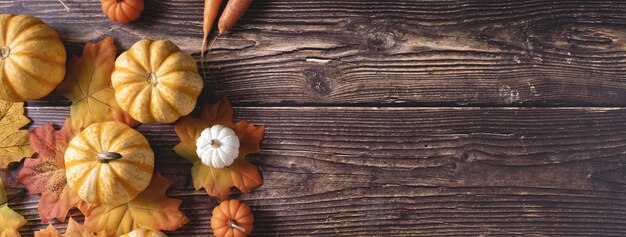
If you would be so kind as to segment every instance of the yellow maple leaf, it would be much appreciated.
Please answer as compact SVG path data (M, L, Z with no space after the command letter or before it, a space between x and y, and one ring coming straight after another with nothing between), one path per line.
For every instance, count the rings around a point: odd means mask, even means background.
M34 154L34 150L30 146L28 138L29 131L25 130L20 130L20 128L30 123L30 120L24 116L23 102L15 103L0 101L0 168L7 168L10 163L15 162L19 162L22 158L31 156Z
M121 110L115 99L115 93L111 83L111 75L114 70L114 66L116 50L113 40L109 37L106 37L97 43L87 43L84 48L82 57L72 56L68 62L68 71L64 80L57 88L57 92L69 99L73 102L71 108L71 116L74 128L81 130L91 124L96 123L116 120L127 123L132 126L138 124L128 114Z
M46 229L44 229L37 231L34 232L34 236L37 237L62 237L63 235L51 224L49 224ZM71 219L70 217L70 222L68 225L68 229L69 227L69 226L73 221L72 217Z
M67 227L66 231L63 235L51 224L45 229L33 232L35 237L105 237L107 236L106 232L100 232L96 234L82 225L77 222L72 218L70 218Z
M182 201L176 199L168 198L165 194L166 191L173 182L158 173L155 173L151 182L147 189L134 199L128 203L117 206L97 206L85 219L85 226L89 229L98 232L105 231L111 236L120 236L140 228L157 231L166 230L175 230L186 224L189 220L187 216L178 209Z
M209 195L215 196L222 200L227 199L232 187L236 187L243 192L248 192L252 189L261 185L263 181L258 168L245 159L246 155L260 152L260 143L264 134L264 126L256 126L244 120L237 123L233 123L232 107L226 98L222 97L219 101L210 106L202 106L201 118L195 118L188 116L182 118L174 127L177 134L181 142L173 148L177 154L193 163L191 173L194 186L198 191L203 187ZM196 152L196 141L203 130L217 124L230 128L231 127L239 138L240 144L239 155L231 165L220 169L214 168L203 164Z
M6 193L2 179L0 179L0 237L19 237L20 235L18 229L27 223L24 217L14 211L8 207L8 201Z

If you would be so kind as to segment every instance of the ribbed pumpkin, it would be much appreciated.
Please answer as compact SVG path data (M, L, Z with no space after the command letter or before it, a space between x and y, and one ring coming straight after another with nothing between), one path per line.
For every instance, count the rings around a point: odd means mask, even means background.
M0 100L20 102L37 99L47 95L63 80L65 73L66 51L58 35L54 30L39 19L28 15L20 15L0 14Z
M173 43L167 40L159 40L153 41L144 39L134 44L130 49L119 56L115 63L115 70L112 75L112 84L114 88L116 100L122 109L127 112L136 120L142 123L172 123L182 116L189 114L194 108L203 86L203 82L199 74L195 60L192 56L182 51Z
M77 192L80 198L92 204L113 206L122 204L132 200L149 185L153 174L154 164L154 154L146 138L140 133L125 124L115 121L92 124L73 138L65 152L65 161L67 182L72 189Z
M239 152L240 144L239 138L232 129L221 125L214 125L202 131L200 137L197 138L196 143L197 148L196 151L197 154L205 165L220 169L231 165L238 156Z
M248 205L239 201L239 200L234 199L232 200L227 200L220 203L213 211L211 221L210 220L211 227L216 237L245 237L252 232L254 218Z
M156 231L143 229L136 229L131 232L123 235L119 237L166 237L166 235L164 233Z
M125 24L137 19L140 17L141 13L144 9L144 0L101 0L102 10L104 13L110 20Z

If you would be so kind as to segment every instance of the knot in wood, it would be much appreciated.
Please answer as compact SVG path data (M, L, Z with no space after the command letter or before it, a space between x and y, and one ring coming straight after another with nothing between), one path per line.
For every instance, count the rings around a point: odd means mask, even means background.
M384 32L382 33L373 33L368 39L368 46L371 50L376 51L382 51L393 47L394 46L396 42L395 37L392 33L388 33Z
M330 94L331 90L328 84L326 76L323 70L317 69L308 69L303 72L303 73L307 80L311 89L320 95L326 95Z

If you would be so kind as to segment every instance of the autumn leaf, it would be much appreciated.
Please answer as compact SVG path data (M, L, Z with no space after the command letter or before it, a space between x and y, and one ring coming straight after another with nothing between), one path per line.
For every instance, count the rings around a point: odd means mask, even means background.
M34 232L34 236L37 237L62 237L63 235L59 233L57 229L51 224L49 224L46 229L44 229L37 231ZM71 217L70 219L70 223L72 223L73 219Z
M58 131L53 128L52 124L47 123L40 127L33 129L30 133L30 141L31 145L37 152L37 158L29 158L24 162L24 166L20 171L18 175L18 182L26 186L30 194L42 194L38 207L39 213L43 222L46 223L55 218L61 221L64 221L69 210L76 207L85 214L89 214L90 210L93 206L81 200L78 196L67 184L65 173L64 155L69 142L76 134L71 124L71 119L68 118L62 128Z
M224 96L219 101L210 106L203 106L200 118L195 118L188 116L182 118L175 126L175 130L181 141L174 149L177 154L193 163L191 172L194 186L199 191L203 186L208 194L217 197L222 200L226 200L232 187L236 187L243 192L248 192L252 189L262 184L262 178L257 167L250 163L245 158L246 155L260 152L260 143L264 134L264 126L255 126L244 120L234 124L232 120L233 114L231 105ZM219 169L208 166L202 163L196 152L196 141L203 130L217 124L233 129L239 138L240 146L239 156L235 160L232 165Z
M151 182L147 189L129 203L113 207L101 206L96 207L85 219L85 226L90 229L96 231L106 231L111 236L119 236L130 232L139 228L158 231L165 230L176 230L185 224L190 220L178 209L182 201L181 200L168 198L165 194L166 191L173 182L158 173L155 173Z
M67 227L65 234L60 234L60 232L51 224L45 229L33 232L35 237L103 237L107 236L105 232L101 232L97 234L86 228L82 225L77 222L72 218L70 218Z
M34 152L28 142L28 130L20 130L20 128L30 123L30 120L24 116L23 102L15 103L0 101L0 168L7 168L10 163L20 161L25 157L30 157Z
M5 188L2 179L0 179L0 237L15 237L20 236L18 229L27 223L24 217L14 211L8 207L8 201Z
M106 37L97 43L87 43L84 48L82 58L72 56L68 62L68 69L65 79L57 88L57 92L71 100L73 103L71 107L71 116L74 128L82 129L94 123L116 120L127 123L132 126L137 125L138 122L132 119L130 115L121 110L115 99L114 90L111 84L111 75L114 70L114 65L116 53L116 49L113 41L110 37Z

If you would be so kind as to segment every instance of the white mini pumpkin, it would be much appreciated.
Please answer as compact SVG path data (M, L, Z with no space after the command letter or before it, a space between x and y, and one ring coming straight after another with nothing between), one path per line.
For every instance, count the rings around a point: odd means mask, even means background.
M240 142L238 137L232 129L221 125L214 125L214 126L204 129L196 141L197 150L195 151L205 165L215 168L220 169L231 165L238 156L239 152Z

